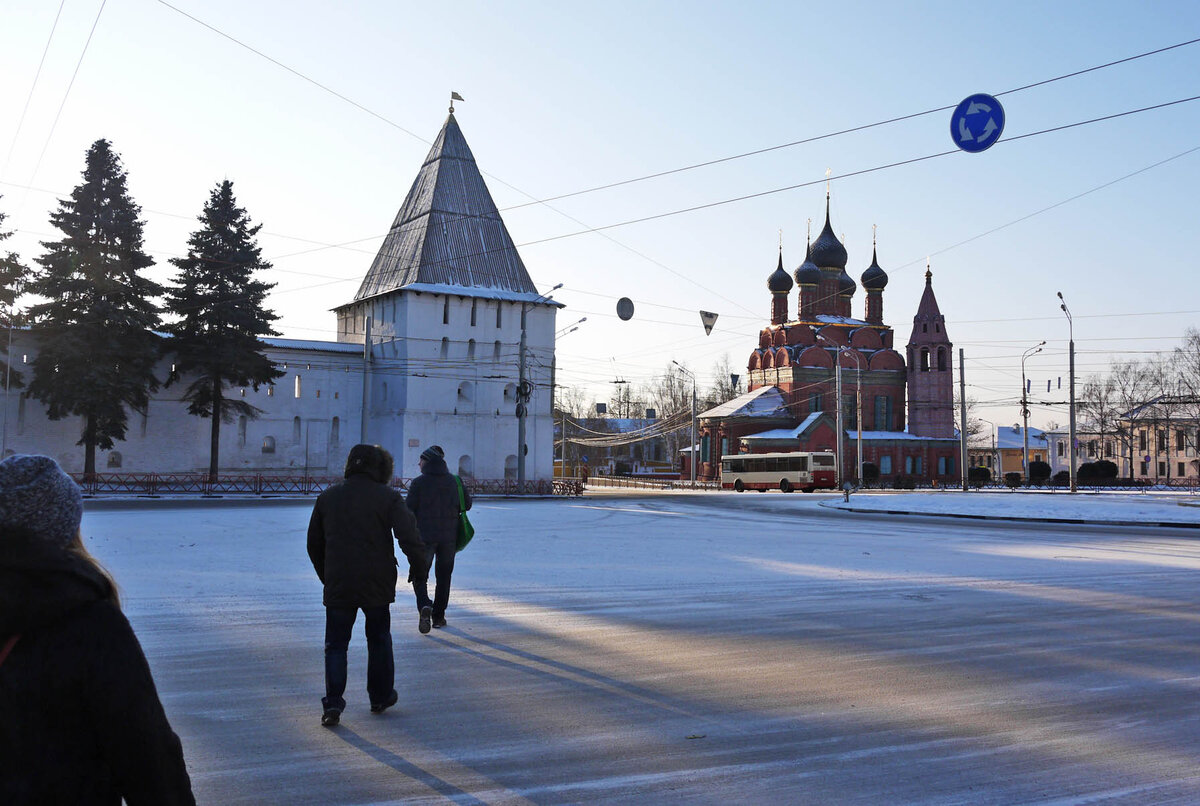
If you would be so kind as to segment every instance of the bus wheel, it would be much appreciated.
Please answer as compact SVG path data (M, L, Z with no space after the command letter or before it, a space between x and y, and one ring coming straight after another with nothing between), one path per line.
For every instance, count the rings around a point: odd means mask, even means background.
M742 480L740 478L735 480L733 487L736 492L740 493L745 491L745 486Z
M789 480L785 478L786 479L781 480L779 486L780 490L785 493L789 493L792 492L793 488Z
M808 493L813 493L815 488L810 486L811 487L807 487L803 488L803 492Z

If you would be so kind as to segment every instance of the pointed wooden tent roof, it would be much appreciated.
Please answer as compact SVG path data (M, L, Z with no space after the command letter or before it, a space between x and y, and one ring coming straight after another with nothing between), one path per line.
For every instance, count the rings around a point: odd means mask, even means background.
M358 301L410 286L472 288L512 296L538 293L525 268L482 177L470 149L452 112L436 139L354 299Z

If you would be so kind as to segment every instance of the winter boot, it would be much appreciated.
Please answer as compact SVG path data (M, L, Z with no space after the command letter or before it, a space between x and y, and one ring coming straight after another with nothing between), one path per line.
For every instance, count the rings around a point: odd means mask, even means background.
M420 612L418 628L421 634L429 634L431 627L432 607L427 605L421 608Z

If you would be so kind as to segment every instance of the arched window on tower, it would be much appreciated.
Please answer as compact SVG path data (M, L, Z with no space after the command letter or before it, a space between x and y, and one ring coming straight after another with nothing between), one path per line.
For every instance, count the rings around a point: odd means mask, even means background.
M930 356L928 348L922 348L920 354L920 371L927 372L930 370Z
M946 360L946 349L942 347L938 349L937 360L937 367L939 371L944 371L947 369Z

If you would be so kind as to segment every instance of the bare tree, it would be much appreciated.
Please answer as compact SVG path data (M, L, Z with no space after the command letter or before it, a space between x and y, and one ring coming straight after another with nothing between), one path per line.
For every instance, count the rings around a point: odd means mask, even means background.
M657 417L661 420L690 415L692 403L692 380L676 365L668 363L662 375L654 379L641 388L641 393L648 405L656 410ZM668 455L674 463L679 451L688 443L689 431L685 429L667 434L664 439Z
M991 426L976 416L977 401L970 396L966 396L966 426L964 430L959 420L962 409L961 403L962 399L957 391L954 394L954 426L966 434L968 443L972 442L972 438L987 431Z
M1149 414L1146 408L1152 397L1151 385L1146 367L1143 363L1135 361L1119 361L1113 364L1109 376L1112 383L1112 398L1117 410L1118 425L1116 435L1123 449L1123 455L1127 458L1129 476L1134 476L1134 451L1137 446L1140 450L1139 425Z
M709 409L731 400L739 394L739 383L734 383L734 374L728 353L726 353L713 364L712 371L713 384L704 395L702 410Z

